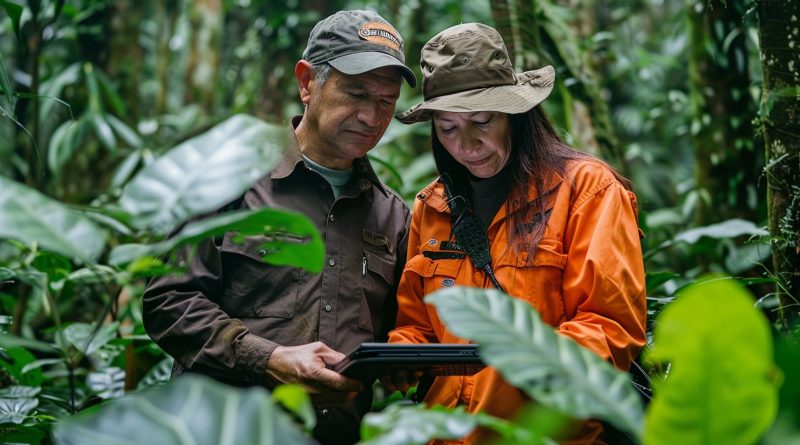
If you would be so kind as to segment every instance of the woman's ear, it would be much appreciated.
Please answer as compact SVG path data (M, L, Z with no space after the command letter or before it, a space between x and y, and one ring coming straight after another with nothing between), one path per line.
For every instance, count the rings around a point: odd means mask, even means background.
M301 60L297 62L295 69L295 77L297 82L301 100L304 105L308 105L311 99L314 87L316 86L313 73L313 66L307 61Z

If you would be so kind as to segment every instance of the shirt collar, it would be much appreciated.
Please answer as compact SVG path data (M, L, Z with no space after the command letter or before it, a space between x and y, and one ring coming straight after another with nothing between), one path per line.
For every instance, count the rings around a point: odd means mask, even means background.
M297 138L292 138L291 142L284 150L283 155L271 172L270 179L282 179L291 175L300 164L304 164L302 154L297 143ZM355 159L353 163L353 177L350 181L357 180L364 180L372 184L387 197L389 197L389 193L379 179L366 156L364 157ZM292 116L291 125L293 130L297 127L302 119L302 115Z

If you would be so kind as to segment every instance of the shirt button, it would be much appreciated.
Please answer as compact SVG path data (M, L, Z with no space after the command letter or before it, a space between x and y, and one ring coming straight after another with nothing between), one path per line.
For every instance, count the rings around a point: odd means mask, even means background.
M330 304L326 304L324 307L324 309L326 312L330 312L332 310L332 306Z
M328 262L329 266L334 267L336 263L334 258L330 258Z
M323 416L327 416L329 412L330 411L326 408L324 409L322 409L320 413Z
M335 222L335 218L333 214L330 214L329 217L329 221L333 222L334 220Z

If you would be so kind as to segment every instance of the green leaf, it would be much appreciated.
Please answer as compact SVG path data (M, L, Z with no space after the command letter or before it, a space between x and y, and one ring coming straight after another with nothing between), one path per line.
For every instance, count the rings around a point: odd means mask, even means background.
M96 329L95 324L81 323L73 323L64 330L64 334L67 341L84 354L89 355L98 350L110 341L116 337L118 323L113 323Z
M514 430L508 422L481 413L475 414L467 413L463 405L454 409L437 406L428 408L423 405L412 405L394 404L377 413L370 413L365 416L361 425L361 432L362 440L359 445L402 445L427 444L432 438L445 439L459 439L470 433L479 425L497 429Z
M145 376L141 379L137 385L137 389L139 390L150 387L167 383L170 381L171 374L174 361L173 357L166 357L159 362L150 369Z
M143 146L143 142L140 136L126 124L112 115L106 115L105 118L107 122L122 139L132 148L140 148Z
M2 6L11 19L13 28L16 35L20 36L20 20L23 10L22 6L10 1L6 0L0 0L0 6Z
M53 108L56 104L60 104L66 106L72 116L72 112L69 104L55 98L62 96L62 92L65 86L74 84L79 81L81 74L81 63L74 63L61 70L53 77L42 83L40 90L42 97L47 97L54 100L43 101L41 106L40 117L43 121L51 117L53 112Z
M0 347L7 348L16 347L20 347L32 350L48 353L60 353L60 350L56 346L49 343L31 339L19 337L13 335L0 333Z
M15 272L10 269L4 267L0 267L0 283L2 283L16 276Z
M109 403L96 412L68 417L57 424L54 433L55 443L59 445L124 445L147 444L193 444L198 445L243 444L259 445L276 444L307 444L312 443L282 410L270 399L266 390L258 387L243 389L230 387L198 375L186 375L166 385L147 389L130 397L123 398Z
M111 127L107 121L105 115L101 113L92 113L90 117L92 123L95 129L95 132L102 144L112 152L116 151L116 139Z
M268 124L248 115L235 115L207 132L179 145L137 174L123 190L119 204L133 216L132 223L139 228L170 228L196 215L212 211L241 196L250 186L267 172L279 158L282 149L293 137L287 129Z
M15 110L16 102L15 93L13 89L4 64L2 54L0 54L0 95L5 98L8 104L9 111L13 113ZM0 0L0 5L5 5L7 2Z
M267 252L263 260L271 264L301 267L314 272L322 271L324 259L324 245L315 226L303 214L273 209L260 209L261 210L227 212L210 218L189 223L177 234L162 242L148 245L138 244L126 244L115 247L109 255L109 263L113 265L123 265L146 256L158 256L184 245L196 242L209 237L221 235L230 231L234 231L243 236L266 235L266 240L263 246Z
M0 424L8 423L21 424L36 408L39 402L35 397L39 392L41 388L20 386L14 386L0 390Z
M74 283L83 284L95 284L112 283L116 279L117 271L111 267L103 265L97 265L90 268L82 268L70 273L67 277L68 280Z
M28 244L37 243L46 249L86 262L90 262L97 258L103 249L105 242L100 229L79 213L72 210L32 189L4 177L0 176L0 238L15 239Z
M69 120L60 125L55 131L50 139L47 153L48 161L48 166L51 172L58 174L62 168L72 157L76 150L80 148L82 144L86 130L86 120L82 118L75 121Z
M734 238L745 235L754 236L768 236L769 232L749 221L738 219L731 219L723 222L702 227L695 228L682 232L675 236L674 241L677 242L681 241L690 244L694 244L702 237L706 237L718 239Z
M668 444L705 445L717 444L736 445L750 445L756 443L775 418L777 407L777 374L772 355L772 343L767 321L753 306L754 301L742 286L730 279L717 279L696 284L680 292L676 301L665 308L658 318L654 335L654 346L647 359L653 361L671 361L669 376L663 381L654 381L654 396L646 417L644 443L648 445Z
M527 303L492 289L454 287L435 292L424 299L435 306L441 319L454 334L480 344L481 355L489 365L497 369L507 381L541 404L561 411L576 418L600 418L637 437L641 434L643 411L640 398L631 384L627 374L617 370L594 353L580 346L570 338L556 334L552 327L541 321L537 312Z
M302 386L294 384L284 384L275 388L272 393L272 399L280 404L286 409L302 421L306 431L312 431L316 424L316 416L310 398Z
M33 387L38 386L42 383L42 373L40 369L29 369L29 364L36 362L36 357L23 347L16 346L5 348L5 354L0 356L0 368L5 369L19 384Z

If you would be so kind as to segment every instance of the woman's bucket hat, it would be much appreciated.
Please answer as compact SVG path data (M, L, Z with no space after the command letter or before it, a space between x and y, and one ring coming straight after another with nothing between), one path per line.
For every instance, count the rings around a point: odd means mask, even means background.
M423 77L423 95L424 101L397 115L398 120L406 124L430 120L434 111L465 112L492 111L513 114L526 112L543 101L551 92L554 84L555 72L552 66L521 73L515 72L502 38L494 28L478 23L467 23L448 28L430 39L422 49L420 65Z

